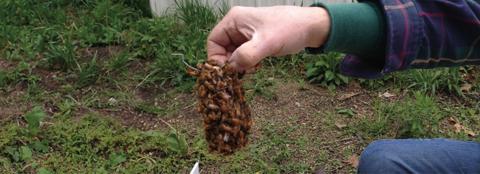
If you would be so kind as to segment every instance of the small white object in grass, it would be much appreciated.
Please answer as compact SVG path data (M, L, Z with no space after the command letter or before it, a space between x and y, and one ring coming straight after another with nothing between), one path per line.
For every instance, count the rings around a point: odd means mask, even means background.
M199 163L199 161L197 161L191 171L190 174L200 174Z
M111 97L113 98L111 98L108 100L108 104L112 106L116 105L118 102L115 98Z
M230 134L226 133L223 139L225 141L223 142L228 142L229 138L229 135Z

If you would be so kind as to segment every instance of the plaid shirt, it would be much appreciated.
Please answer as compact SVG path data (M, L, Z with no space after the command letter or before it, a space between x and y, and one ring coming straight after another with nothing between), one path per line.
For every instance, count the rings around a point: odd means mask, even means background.
M391 72L412 68L430 68L444 66L455 66L473 64L480 64L480 0L379 0L386 16L387 32L387 42L385 56L385 61L383 66L374 65L366 59L360 58L354 55L346 55L339 67L343 73L350 76L366 78L377 78Z

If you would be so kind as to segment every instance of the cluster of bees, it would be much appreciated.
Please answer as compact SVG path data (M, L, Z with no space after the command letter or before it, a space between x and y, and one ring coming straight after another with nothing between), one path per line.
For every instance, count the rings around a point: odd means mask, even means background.
M188 74L197 78L196 87L198 98L197 112L201 114L203 118L206 137L210 150L219 152L225 154L233 153L237 149L245 146L248 142L247 136L252 125L251 113L249 108L245 101L244 90L242 86L242 73L235 72L228 64L222 67L217 65L212 60L205 63L196 65L198 69L187 69Z

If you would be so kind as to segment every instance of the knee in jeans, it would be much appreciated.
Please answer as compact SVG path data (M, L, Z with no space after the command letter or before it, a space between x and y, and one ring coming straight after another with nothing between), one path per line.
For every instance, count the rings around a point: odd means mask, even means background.
M394 159L397 159L398 153L394 150L396 149L393 144L389 143L388 144L388 140L379 140L371 143L367 147L362 153L360 159L359 168L358 166L359 173L377 173L380 171L389 171L393 170L398 167Z

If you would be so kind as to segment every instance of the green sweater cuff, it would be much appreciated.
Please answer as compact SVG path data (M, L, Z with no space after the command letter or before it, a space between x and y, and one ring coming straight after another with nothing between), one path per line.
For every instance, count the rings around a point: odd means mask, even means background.
M383 57L385 48L386 36L386 21L383 13L380 9L378 5L370 2L366 2L364 3L338 4L314 4L314 6L324 7L328 12L331 18L331 27L329 37L323 48L325 52L332 52L330 51L352 54L359 56L376 57L374 58Z

